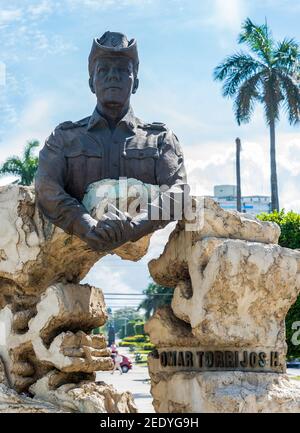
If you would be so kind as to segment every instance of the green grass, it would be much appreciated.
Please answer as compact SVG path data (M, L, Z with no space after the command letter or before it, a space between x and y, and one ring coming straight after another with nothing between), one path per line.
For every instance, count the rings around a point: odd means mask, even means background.
M300 376L293 376L292 378L296 380L299 380L300 382Z

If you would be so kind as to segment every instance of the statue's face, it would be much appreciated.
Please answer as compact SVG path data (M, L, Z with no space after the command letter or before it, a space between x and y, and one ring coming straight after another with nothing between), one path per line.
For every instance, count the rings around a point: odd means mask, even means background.
M93 78L90 82L91 90L95 93L100 104L104 106L123 106L130 100L131 93L135 93L138 81L134 75L133 62L129 59L125 57L102 57L97 60L95 67Z

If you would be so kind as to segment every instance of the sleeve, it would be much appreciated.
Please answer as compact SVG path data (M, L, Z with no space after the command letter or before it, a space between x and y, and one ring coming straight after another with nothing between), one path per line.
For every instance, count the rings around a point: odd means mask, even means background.
M172 131L168 130L164 135L160 145L159 156L156 167L156 176L158 185L160 186L159 203L158 207L160 211L159 220L165 220L165 225L170 221L182 219L184 208L184 204L188 197L189 193L189 186L188 186L183 154L178 138Z
M69 234L75 234L82 238L95 223L93 219L88 213L84 206L76 199L65 192L66 167L66 163L63 151L63 141L59 130L57 128L47 139L44 146L39 155L39 163L35 181L36 200L39 208L44 215L50 222L59 227Z
M156 175L157 181L160 186L164 185L168 185L170 188L174 185L182 185L187 184L186 172L184 164L184 159L182 150L179 141L177 137L172 131L168 130L168 132L164 134L163 138L162 138L159 151L160 151L159 159L158 159L156 167Z
M184 165L183 154L177 137L170 131L163 134L159 147L159 156L156 165L156 182L159 187L159 194L155 199L148 203L148 212L142 214L136 219L135 236L132 240L137 240L155 230L163 228L171 221L182 220L184 213L185 203L189 198L189 187L187 183L186 172Z

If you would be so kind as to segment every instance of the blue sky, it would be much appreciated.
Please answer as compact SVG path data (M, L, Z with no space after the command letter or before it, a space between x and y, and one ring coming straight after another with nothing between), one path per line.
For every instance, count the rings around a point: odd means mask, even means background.
M66 120L77 120L91 114L96 102L88 87L87 60L93 37L102 35L106 30L119 31L137 39L140 59L140 88L132 100L134 110L138 116L146 121L161 121L166 123L180 139L185 156L189 181L198 194L212 194L214 183L234 183L234 141L237 135L242 139L242 193L247 194L269 194L269 135L261 109L257 109L250 124L237 127L232 112L232 101L222 99L220 85L212 80L212 70L225 56L241 49L236 42L241 23L248 15L254 22L263 23L266 17L276 40L287 36L299 39L300 1L274 0L37 0L0 0L0 60L7 70L5 83L0 79L0 163L10 154L20 154L26 141L35 137L43 142L57 124ZM299 127L290 127L283 116L277 130L278 175L281 205L288 209L300 210L299 186L300 182L300 150ZM107 291L141 292L148 282L146 259L138 263L128 263L110 256L92 268L87 280ZM153 256L160 251L166 236L163 232L154 235L149 256ZM11 178L0 179L1 184L7 183ZM107 282L107 271L112 276Z

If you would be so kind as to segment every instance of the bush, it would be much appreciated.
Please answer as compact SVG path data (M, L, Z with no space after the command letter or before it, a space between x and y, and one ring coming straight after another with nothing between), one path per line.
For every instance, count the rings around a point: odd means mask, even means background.
M120 347L135 347L135 343L133 342L121 341L119 344Z
M122 340L124 341L133 342L145 342L147 341L147 337L144 335L133 335L135 336L126 337Z
M300 248L300 215L292 211L285 213L283 209L279 212L276 211L271 214L263 213L257 216L259 220L266 221L272 221L276 223L280 226L281 230L281 234L279 240L279 244L283 247L291 248L293 249Z
M132 320L130 321L128 321L127 326L127 333L126 337L129 336L134 336L135 334L134 326L135 326L136 321Z
M276 211L270 214L264 213L257 216L257 218L263 221L271 221L275 222L280 226L281 232L278 244L285 248L300 249L300 215L292 211L285 213L283 209L279 212ZM295 303L290 309L286 317L286 340L288 347L287 357L291 358L300 356L300 345L296 346L292 344L291 339L295 330L292 330L292 324L297 321L300 321L300 295Z
M143 349L147 351L148 349L148 351L152 351L155 347L155 345L151 343L147 343L143 345Z
M145 335L144 324L144 322L137 322L134 327L135 333L137 335Z

